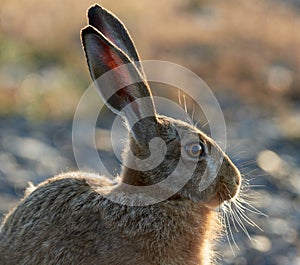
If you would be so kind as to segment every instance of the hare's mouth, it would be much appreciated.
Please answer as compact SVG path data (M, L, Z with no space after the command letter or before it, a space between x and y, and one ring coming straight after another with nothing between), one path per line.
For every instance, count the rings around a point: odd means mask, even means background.
M226 201L230 201L235 199L237 197L240 190L241 180L239 175L229 181L224 176L220 176L220 178L217 185L216 184L215 195L211 198L213 199L208 200L207 204L211 207L217 207Z
M218 191L218 195L219 197L221 202L228 201L232 200L233 199L238 195L239 189L239 185L235 185L234 187L227 188L229 187L224 183L221 183Z

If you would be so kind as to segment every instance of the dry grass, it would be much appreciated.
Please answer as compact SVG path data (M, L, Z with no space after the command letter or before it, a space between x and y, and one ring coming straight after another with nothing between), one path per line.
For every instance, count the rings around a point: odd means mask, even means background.
M184 65L197 73L215 89L224 89L232 91L244 99L276 106L287 99L300 100L300 55L299 51L300 43L300 11L279 1L244 1L240 0L216 1L203 1L191 0L187 1L171 0L153 2L149 0L108 1L104 0L98 2L119 16L125 23L134 37L143 59L154 59L171 61ZM35 119L71 117L81 93L90 82L79 40L79 31L86 23L85 14L87 7L95 1L73 1L1 0L1 15L0 70L0 115L19 114Z

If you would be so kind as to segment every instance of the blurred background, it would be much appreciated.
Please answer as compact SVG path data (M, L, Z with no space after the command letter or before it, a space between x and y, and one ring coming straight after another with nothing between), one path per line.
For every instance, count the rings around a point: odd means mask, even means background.
M167 0L163 1L137 0L116 1L99 0L99 4L112 11L126 24L139 50L142 59L170 61L189 68L200 76L214 92L225 115L228 133L228 152L242 172L248 185L244 189L245 195L254 207L265 213L268 217L248 212L248 216L260 226L262 231L246 223L253 242L241 231L232 230L238 249L231 241L234 255L225 236L219 243L218 250L222 258L218 264L300 265L300 259L300 29L300 0L254 0L250 1L234 0L221 1L209 0ZM77 168L72 149L72 120L78 101L91 82L79 38L79 30L86 25L86 9L95 1L22 0L0 0L0 218L22 198L28 180L36 184L55 174ZM109 143L109 125L104 121L97 130L100 136L99 147L102 156L109 160L113 157ZM116 162L114 171L118 172L120 166Z

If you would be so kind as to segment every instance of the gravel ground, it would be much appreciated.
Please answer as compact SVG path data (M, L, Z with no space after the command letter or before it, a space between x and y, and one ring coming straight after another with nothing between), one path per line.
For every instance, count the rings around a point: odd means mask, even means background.
M300 147L299 130L299 115L294 114L296 109L290 108L283 117L268 113L264 108L242 104L238 99L225 95L220 95L221 106L223 110L227 121L228 137L228 151L250 184L250 189L243 194L258 210L266 215L256 214L250 211L245 212L261 229L244 222L251 237L251 241L240 228L236 229L233 222L231 228L235 244L229 234L230 245L225 235L217 248L223 257L219 264L299 265L300 263L300 160L299 151ZM39 123L30 122L19 117L1 117L0 123L0 212L2 217L10 209L14 206L21 197L28 181L38 183L45 179L63 171L77 170L72 147L72 121L58 122L50 121ZM100 134L99 148L103 147L101 151L101 156L105 161L107 167L114 168L117 174L120 167L111 152L111 146L106 143L110 141L108 126L104 124L96 131Z

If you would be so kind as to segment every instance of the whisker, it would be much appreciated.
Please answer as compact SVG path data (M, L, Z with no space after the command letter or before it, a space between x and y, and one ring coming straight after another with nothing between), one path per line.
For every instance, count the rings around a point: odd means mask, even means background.
M268 216L259 210L248 202L240 198L237 198L236 203L240 206L244 208L246 210L252 213L263 216L267 218L268 218Z
M194 127L198 128L198 126L200 122L200 120L198 120L198 121L194 123Z
M264 184L249 184L249 188L259 188L266 187L266 185Z
M238 208L234 208L236 209L233 209L234 214L235 212L235 217L237 221L238 224L242 230L247 236L252 243L252 239L248 231L241 218L240 219L240 214Z
M228 216L229 215L225 214L225 218L227 222L228 226L227 225L228 229L229 232L230 236L230 237L232 240L232 241L237 249L239 250L239 248L237 244L233 235L232 230L230 225L230 221ZM235 256L234 250L233 253Z
M230 224L228 224L225 217L226 213L224 211L222 214L222 221L225 228L225 234L231 250L234 256L235 254L235 253L233 249L231 241L229 235L228 230L228 226L230 226Z
M248 166L246 167L252 166L256 166L256 162L254 161L245 161L241 162L240 160L239 165L243 167L244 167Z
M186 113L188 113L187 108L186 97L184 93L183 95L183 99L184 109Z
M210 123L208 121L204 123L201 127L201 129L203 129Z
M259 210L255 207L248 203L246 203L242 205L240 204L238 204L242 206L241 207L247 211L251 212L251 213L263 216L267 218L268 218L268 216Z
M194 121L195 109L195 104L193 101L192 112L191 117L192 121Z
M179 88L178 91L178 101L180 106L182 106L181 98L181 94Z
M251 218L246 215L244 209L238 208L241 210L239 211L240 215L239 216L247 223L251 226L254 227L258 228L259 230L263 231Z
M179 89L178 91L178 100L179 104L184 110L187 115L186 114L185 121L188 123L193 126L194 126L193 117L192 119L188 112L187 107L186 97L184 93L183 95ZM181 99L181 97L183 99L183 103Z
M230 202L228 206L229 208L229 214L231 218L231 220L236 231L237 232L239 232L239 230L236 225L236 221L233 210L231 206L231 204Z

